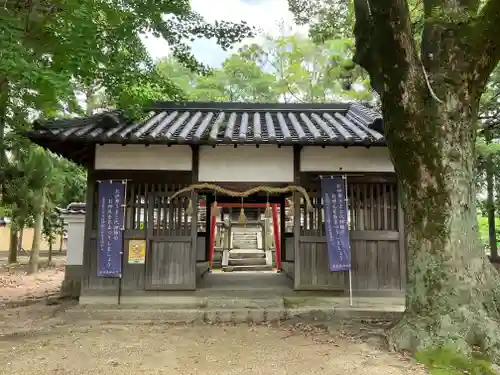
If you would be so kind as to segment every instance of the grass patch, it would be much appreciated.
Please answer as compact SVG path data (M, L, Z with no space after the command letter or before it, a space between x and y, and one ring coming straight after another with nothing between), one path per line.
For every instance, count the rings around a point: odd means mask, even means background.
M488 359L483 356L479 355L466 356L455 349L451 347L441 347L426 350L417 353L416 357L418 361L426 366L430 375L461 375L465 374L474 375L496 375L496 372L492 369L492 365Z

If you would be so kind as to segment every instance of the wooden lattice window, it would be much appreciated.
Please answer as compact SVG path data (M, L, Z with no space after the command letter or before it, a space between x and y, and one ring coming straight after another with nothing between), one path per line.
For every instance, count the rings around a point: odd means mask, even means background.
M350 230L371 231L398 231L398 209L397 186L395 182L374 183L348 182L348 218ZM311 188L309 194L313 207L311 212L307 211L303 198L301 199L300 214L300 231L301 235L310 236L322 236L325 234L324 227L324 215L323 202L319 188Z

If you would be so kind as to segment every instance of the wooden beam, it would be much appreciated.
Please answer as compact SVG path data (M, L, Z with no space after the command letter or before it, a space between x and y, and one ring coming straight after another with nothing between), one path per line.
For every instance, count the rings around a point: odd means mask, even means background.
M197 203L198 199L198 193L194 189L191 193L192 210L191 221L191 250L195 255L194 257L195 261L193 267L197 268L196 267L196 263L198 247L198 233L197 229L198 223L197 224L198 216L198 207ZM192 166L191 183L198 183L199 152L199 146L192 146ZM194 288L196 288L197 273L197 269L195 269L195 281Z
M83 262L83 267L81 289L80 295L82 295L86 287L88 287L90 278L94 276L90 274L92 268L91 265L91 254L90 256L93 225L94 211L96 210L94 198L95 196L95 188L96 182L93 165L94 157L94 153L91 153L92 156L89 162L90 165L87 173L87 183L86 206L84 230Z

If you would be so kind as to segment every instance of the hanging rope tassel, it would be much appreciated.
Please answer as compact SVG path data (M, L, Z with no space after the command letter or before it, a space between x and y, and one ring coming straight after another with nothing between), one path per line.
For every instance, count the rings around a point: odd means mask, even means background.
M247 222L247 218L245 214L243 206L242 208L241 206L239 218L239 223L242 224L246 224Z
M269 202L266 202L265 214L265 218L271 218L272 216L272 212L271 207Z
M218 207L217 201L214 201L211 207L211 216L217 217L216 218L220 216L220 211Z
M239 218L239 223L244 225L245 224L247 223L247 218L244 211L243 202L243 198L241 198L241 206Z
M189 217L193 215L194 210L193 209L193 203L191 199L189 199L188 207L186 208L185 213Z

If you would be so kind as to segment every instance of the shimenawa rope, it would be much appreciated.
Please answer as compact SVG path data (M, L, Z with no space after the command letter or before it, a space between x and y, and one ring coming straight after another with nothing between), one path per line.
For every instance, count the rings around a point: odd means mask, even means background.
M307 209L310 213L313 209L312 204L309 196L307 192L303 187L295 185L289 185L285 187L273 187L262 185L251 188L241 192L227 189L215 184L205 183L193 184L174 193L170 198L173 199L185 193L198 190L211 190L215 192L229 196L242 198L242 209L244 204L243 199L259 192L264 192L268 194L280 194L296 192L300 193L304 198ZM215 201L211 210L217 210L217 205ZM192 213L192 202L190 202L188 209Z

